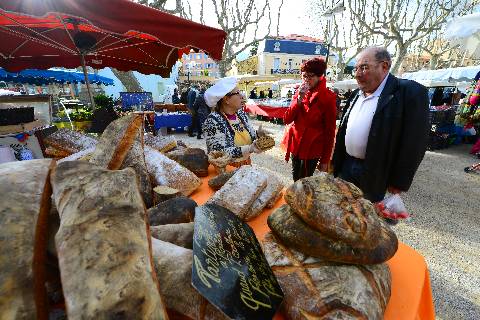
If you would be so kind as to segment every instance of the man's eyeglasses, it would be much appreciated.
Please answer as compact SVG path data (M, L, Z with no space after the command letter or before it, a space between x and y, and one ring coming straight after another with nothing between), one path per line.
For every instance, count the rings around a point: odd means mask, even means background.
M357 73L355 72L360 71L363 73L367 72L368 71L372 68L372 65L366 64L362 64L364 65L357 66L353 68L353 73ZM380 61L375 64L376 65L378 65L386 61Z
M237 95L242 95L241 91L234 91L236 92L231 92L226 94L226 96L230 96L228 97L232 96Z

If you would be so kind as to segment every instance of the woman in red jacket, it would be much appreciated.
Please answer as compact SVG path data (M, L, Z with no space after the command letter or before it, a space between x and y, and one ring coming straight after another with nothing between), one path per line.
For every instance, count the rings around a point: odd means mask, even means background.
M284 123L289 124L293 122L286 134L284 138L287 148L286 161L288 161L291 153L292 160L293 181L312 175L316 167L321 171L326 171L330 158L334 142L336 123L336 99L335 94L326 87L326 80L324 76L326 65L325 61L319 58L314 58L303 63L301 68L303 83L294 95L290 106L284 116Z

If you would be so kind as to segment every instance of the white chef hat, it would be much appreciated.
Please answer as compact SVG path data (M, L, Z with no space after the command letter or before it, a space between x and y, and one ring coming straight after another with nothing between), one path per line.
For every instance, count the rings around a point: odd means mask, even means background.
M226 94L230 92L236 87L237 83L237 79L234 77L226 77L220 79L212 86L205 91L204 96L206 103L209 107L214 108L219 100L223 98Z

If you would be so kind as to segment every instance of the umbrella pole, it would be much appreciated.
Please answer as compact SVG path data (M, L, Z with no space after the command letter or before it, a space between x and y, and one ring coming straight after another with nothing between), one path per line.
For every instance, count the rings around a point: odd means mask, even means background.
M81 55L81 57L82 69L84 74L85 82L87 89L92 109L96 108L95 107L93 96L90 85L86 66L85 57L82 53Z

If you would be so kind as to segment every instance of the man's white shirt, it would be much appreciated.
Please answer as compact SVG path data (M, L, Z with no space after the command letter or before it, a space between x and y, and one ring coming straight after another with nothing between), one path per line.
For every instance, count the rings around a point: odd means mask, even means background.
M361 159L365 159L366 149L370 130L374 114L375 114L379 98L385 86L389 74L388 73L379 86L373 94L367 97L364 94L361 90L359 91L358 98L352 108L348 120L345 139L346 150L349 155Z

